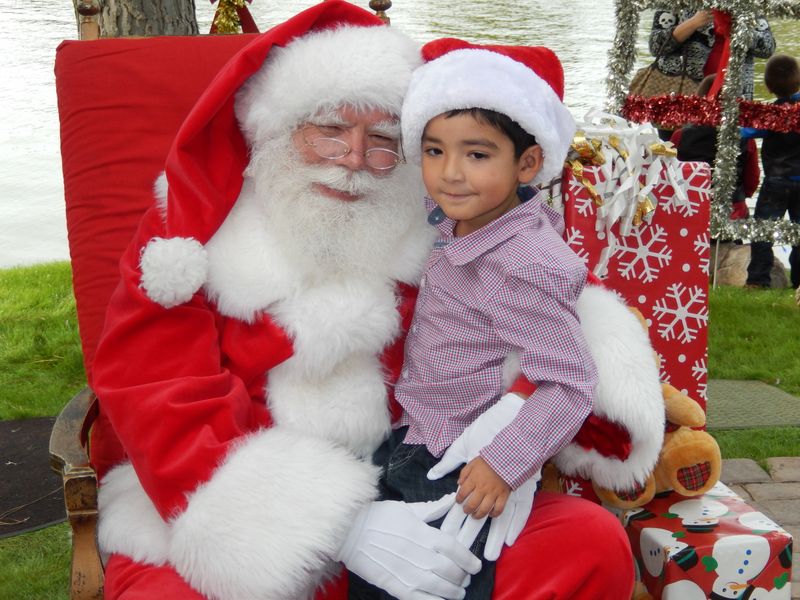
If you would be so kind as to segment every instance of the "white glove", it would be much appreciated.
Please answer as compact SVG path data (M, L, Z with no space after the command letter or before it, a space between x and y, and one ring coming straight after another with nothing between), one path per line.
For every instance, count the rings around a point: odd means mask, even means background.
M366 506L360 511L348 536L337 557L349 570L401 600L432 600L436 599L459 600L465 596L464 589L469 582L469 574L476 574L481 568L481 561L452 536L428 525L427 522L440 518L455 504L455 494L450 494L435 502L408 503L392 501L376 501Z
M481 449L490 444L496 435L513 421L524 403L524 399L513 393L507 393L494 405L476 419L451 445L445 452L442 458L427 474L428 478L434 480L442 477L478 456ZM489 560L496 560L499 556L503 543L509 545L513 544L527 521L532 505L537 483L540 477L536 475L510 495L506 508L498 518L492 519L484 553L484 557ZM449 511L441 527L442 531L455 535L457 539L468 547L472 545L486 519L468 518L460 504L455 504Z
M501 514L497 517L491 519L488 535L483 554L487 560L496 561L499 557L503 545L511 546L516 540L527 522L531 511L538 481L542 478L539 471L537 474L524 483L516 490L512 491ZM466 514L459 503L450 509L441 526L441 531L454 535L458 541L468 547L473 544L488 516L480 519L476 519Z
M450 446L445 452L440 461L428 471L428 479L437 480L479 455L480 450L489 444L499 432L509 425L514 419L525 401L514 393L507 393L494 405L481 415L471 424L465 430Z

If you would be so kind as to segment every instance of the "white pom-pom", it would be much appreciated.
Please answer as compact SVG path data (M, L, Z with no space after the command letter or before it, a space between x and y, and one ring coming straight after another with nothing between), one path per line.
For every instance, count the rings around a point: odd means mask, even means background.
M166 308L170 308L189 301L206 281L208 268L208 260L205 248L194 238L161 238L157 237L150 240L142 252L140 260L140 267L142 274L141 285L150 299Z

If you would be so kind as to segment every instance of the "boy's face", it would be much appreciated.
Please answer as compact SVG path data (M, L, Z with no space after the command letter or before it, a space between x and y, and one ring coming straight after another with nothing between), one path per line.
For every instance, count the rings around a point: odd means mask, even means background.
M542 154L540 146L529 147L519 159L515 158L513 142L502 132L489 124L483 123L470 114L460 114L450 117L441 114L428 122L422 137L422 174L427 191L448 217L456 221L455 235L462 236L471 233L516 207L520 202L516 192L518 184L530 182L542 166Z

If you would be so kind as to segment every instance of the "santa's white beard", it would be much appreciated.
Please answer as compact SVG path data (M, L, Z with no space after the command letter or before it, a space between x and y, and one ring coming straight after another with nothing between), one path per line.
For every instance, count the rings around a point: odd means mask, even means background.
M331 165L310 165L302 161L289 136L264 143L254 155L246 175L252 178L256 195L262 205L270 232L278 239L287 259L307 277L316 279L346 275L385 274L400 243L420 243L418 236L408 236L409 229L421 227L425 218L421 192L421 179L414 168L401 164L387 176L376 176L364 170L355 172L343 167ZM323 194L315 188L315 184L361 197L355 201L340 200Z

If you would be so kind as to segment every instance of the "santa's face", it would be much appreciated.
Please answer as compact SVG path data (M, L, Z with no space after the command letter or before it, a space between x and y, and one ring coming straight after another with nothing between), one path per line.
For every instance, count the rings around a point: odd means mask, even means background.
M308 165L335 166L354 172L365 172L378 177L389 175L399 159L399 121L395 115L378 109L360 110L346 105L334 110L318 115L301 124L292 135L292 142L301 160ZM364 195L351 190L315 181L313 189L330 198L350 202L360 200Z
M299 129L265 140L255 149L246 173L273 237L298 271L316 279L340 277L347 273L382 273L393 260L399 244L425 244L425 252L430 242L421 230L426 227L422 184L419 169L406 164L383 170L369 167L363 156L325 159L306 144ZM377 140L364 139L388 129L387 114L379 111L369 111L348 122L353 126L341 135L360 152L376 147ZM354 117L349 111L342 111L345 117Z

